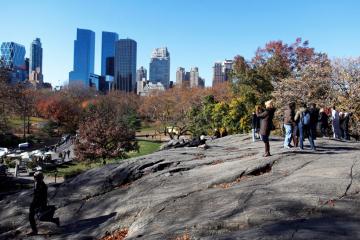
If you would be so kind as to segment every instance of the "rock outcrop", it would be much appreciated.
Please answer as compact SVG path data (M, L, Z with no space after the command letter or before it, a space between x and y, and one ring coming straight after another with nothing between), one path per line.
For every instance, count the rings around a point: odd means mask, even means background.
M209 149L193 148L179 148L162 151L146 156L127 160L117 165L107 165L101 168L90 170L58 186L49 186L49 203L59 206L56 215L61 218L61 227L46 223L38 223L40 235L35 238L23 235L29 230L27 216L29 203L31 199L31 190L7 197L0 202L0 238L9 239L98 239L118 229L128 229L127 239L173 239L186 235L194 239L360 239L360 143L320 139L316 141L318 151L283 150L282 140L276 138L270 143L273 156L263 159L263 146L261 142L252 143L247 135L235 135L207 142Z

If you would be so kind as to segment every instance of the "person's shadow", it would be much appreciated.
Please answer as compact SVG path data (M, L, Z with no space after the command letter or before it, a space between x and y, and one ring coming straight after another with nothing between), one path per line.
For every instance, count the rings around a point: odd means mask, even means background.
M59 228L61 228L64 234L71 234L78 233L87 229L89 229L100 225L104 223L115 216L116 214L116 212L114 212L107 215L102 216L93 218L84 219L74 222L70 223L66 225L63 225Z

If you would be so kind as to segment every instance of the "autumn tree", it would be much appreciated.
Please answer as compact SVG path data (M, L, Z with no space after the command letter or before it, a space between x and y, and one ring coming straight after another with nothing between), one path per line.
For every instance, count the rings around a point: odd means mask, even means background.
M188 112L189 123L189 130L192 135L197 137L201 135L213 135L215 127L214 125L213 118L213 114L215 107L215 105L219 102L215 99L214 95L207 95L202 98L198 103L192 105Z
M126 153L131 150L137 150L138 146L135 137L136 126L131 121L132 117L130 115L136 111L125 101L119 101L119 99L128 99L130 98L111 95L106 96L100 96L96 101L89 104L86 108L83 116L80 121L79 128L79 134L75 149L76 155L79 160L88 160L92 161L97 160L104 160L108 158L122 158L126 157Z
M156 123L158 130L163 133L168 135L172 139L176 137L178 138L183 135L189 132L189 117L188 113L191 107L201 101L201 97L204 90L197 88L188 89L180 88L174 88L163 92L159 92L158 94L149 96L144 98L141 105L139 110L142 116L147 119Z
M45 96L38 100L36 107L38 114L42 117L50 120L56 123L59 128L60 128L62 132L70 133L74 133L77 129L82 110L80 105L72 100L65 95L65 96L60 93L55 93L49 96Z
M277 83L284 79L292 76L295 77L298 73L302 71L303 67L307 65L313 58L315 53L314 49L309 47L309 42L304 40L303 42L301 38L297 38L295 42L291 44L287 44L280 41L271 41L266 44L265 47L257 49L255 56L252 60L252 62L257 70L258 74L268 80L276 87Z
M353 113L352 122L350 125L351 129L351 133L354 135L359 135L360 133L360 71L360 57L356 58L337 58L332 61L332 74L331 78L332 90L332 103L337 106L340 111Z
M303 102L308 103L315 103L322 106L329 106L332 101L332 95L331 76L332 72L331 63L326 54L316 53L309 62L305 65L297 72L296 77L295 75L285 78L278 82L272 95L276 101L278 106L286 106L288 103L293 102L299 104Z

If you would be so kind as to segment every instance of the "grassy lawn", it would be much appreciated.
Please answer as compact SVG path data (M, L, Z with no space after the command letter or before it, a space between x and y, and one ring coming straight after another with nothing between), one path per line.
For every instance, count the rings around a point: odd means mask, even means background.
M57 176L59 176L67 178L78 175L80 173L90 169L102 166L102 162L91 163L83 162L70 162L72 163L67 163L62 165L57 168L57 172L58 170ZM130 158L135 157L137 157L145 155L150 154L160 149L161 143L162 142L154 141L139 140L138 142L140 147L139 152L131 152L128 154ZM121 161L124 159L109 159L105 162L108 164L112 163L116 163ZM51 172L48 172L49 175L53 175L55 173Z
M23 119L19 116L14 116L9 119L9 124L12 128L16 128L23 127ZM33 123L40 123L48 121L45 119L34 117L30 117L30 122Z
M160 147L162 143L158 141L152 141L142 140L138 140L139 148L140 146L139 152L131 152L128 154L130 158L131 157L137 157L150 154L160 149Z

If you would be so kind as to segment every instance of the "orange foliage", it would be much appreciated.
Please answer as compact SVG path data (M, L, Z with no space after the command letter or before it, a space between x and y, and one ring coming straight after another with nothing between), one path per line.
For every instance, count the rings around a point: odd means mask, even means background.
M128 231L128 229L126 228L125 228L115 231L111 234L109 234L99 239L100 240L122 240L126 238Z

